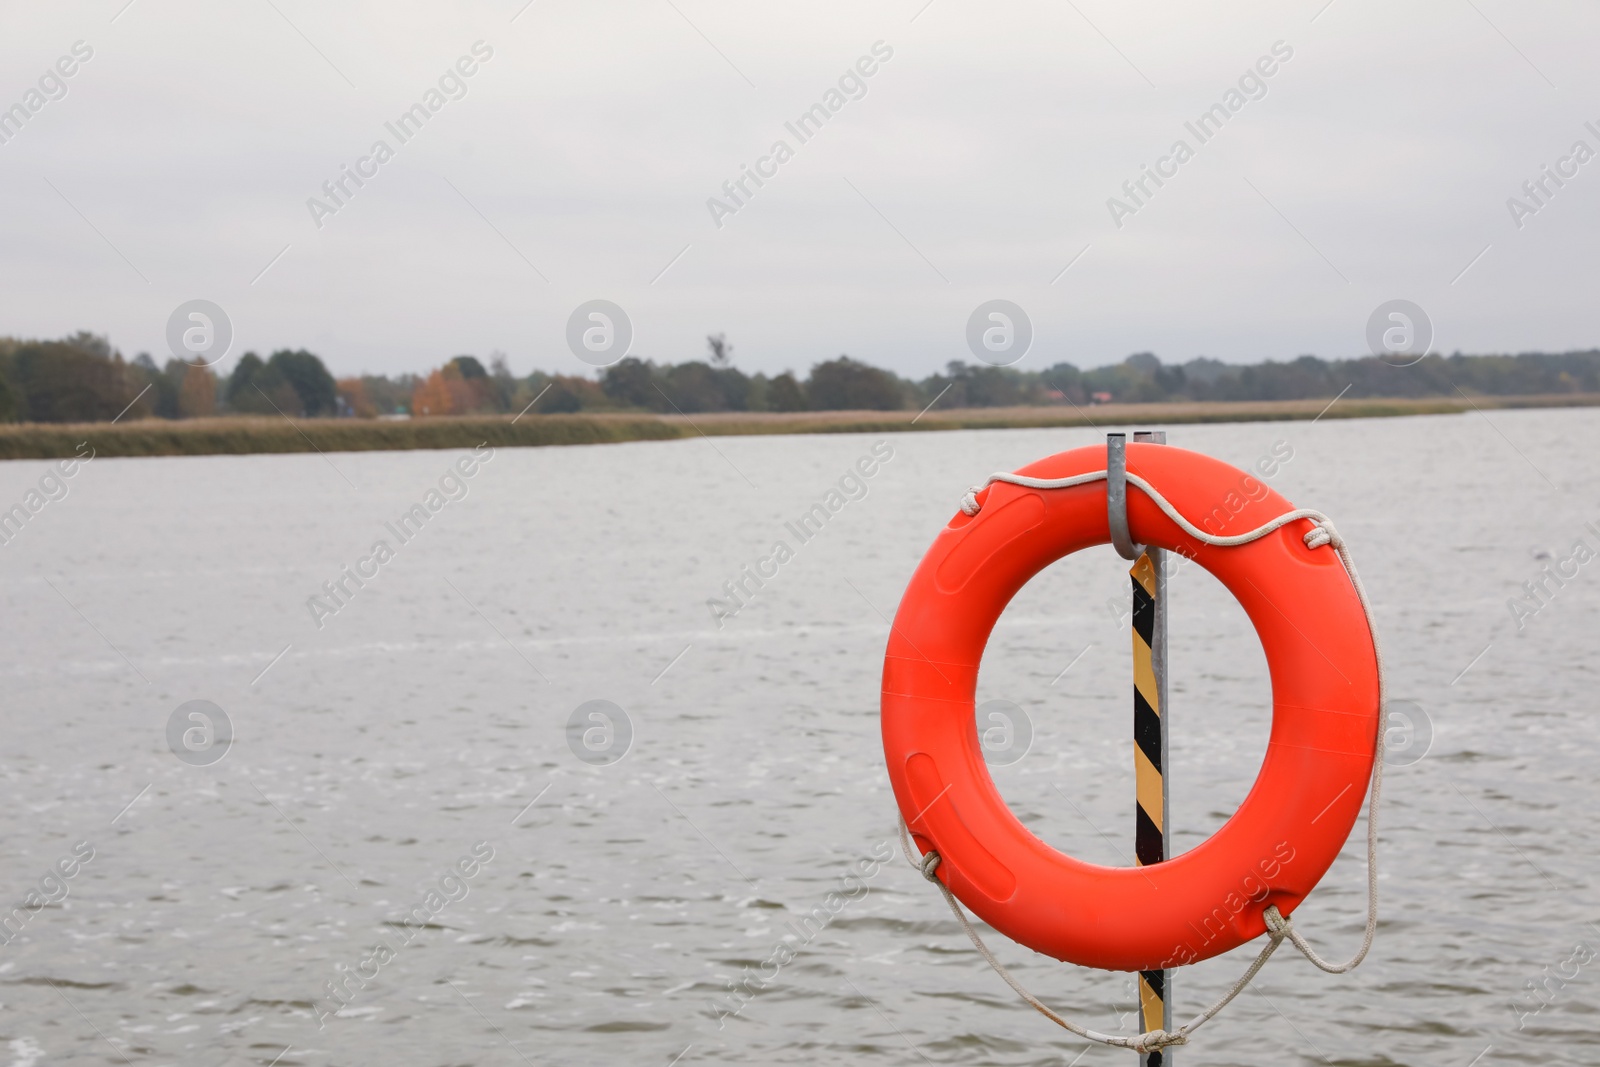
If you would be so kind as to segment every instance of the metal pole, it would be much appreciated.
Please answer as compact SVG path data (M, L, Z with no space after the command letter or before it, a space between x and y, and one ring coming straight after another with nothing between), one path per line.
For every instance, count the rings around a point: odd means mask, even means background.
M1108 507L1115 503L1118 517L1111 522L1118 552L1131 559L1129 548L1138 553L1130 572L1133 599L1132 634L1134 669L1134 757L1136 776L1135 861L1142 866L1165 861L1169 855L1169 809L1167 785L1168 749L1165 719L1168 710L1167 629L1168 604L1163 549L1133 544L1126 517L1126 457L1122 434L1108 436L1108 484L1114 480L1117 499L1114 503L1108 490ZM1171 994L1169 970L1142 971L1138 979L1141 1027L1145 1031L1171 1028ZM1165 1049L1141 1054L1141 1067L1171 1067L1171 1052ZM1165 444L1165 432L1135 432L1134 442Z

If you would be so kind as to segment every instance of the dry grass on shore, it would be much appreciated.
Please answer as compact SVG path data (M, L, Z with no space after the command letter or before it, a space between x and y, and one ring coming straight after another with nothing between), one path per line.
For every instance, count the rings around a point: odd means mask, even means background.
M71 457L86 441L97 456L149 456L469 448L485 441L497 447L526 447L737 435L931 431L965 429L1090 426L1161 426L1188 423L1304 420L1318 418L1360 418L1459 413L1479 408L1600 406L1600 394L1561 394L1545 396L1405 399L1387 398L1341 399L1330 407L1327 399L1247 402L1198 402L946 410L765 413L731 412L665 416L636 413L451 417L402 420L307 419L227 417L173 421L151 419L124 423L49 424L35 423L0 425L0 459Z

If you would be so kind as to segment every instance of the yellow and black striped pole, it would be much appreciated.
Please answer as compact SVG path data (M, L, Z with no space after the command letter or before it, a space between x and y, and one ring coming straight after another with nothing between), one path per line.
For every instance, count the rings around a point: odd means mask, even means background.
M1108 505L1119 512L1112 521L1114 543L1124 557L1137 557L1130 571L1132 591L1132 644L1134 675L1135 861L1141 867L1168 859L1167 740L1164 719L1167 709L1167 634L1166 579L1162 549L1133 544L1126 517L1126 469L1125 438L1114 434L1108 442ZM1138 982L1142 1031L1171 1028L1170 990L1167 970L1140 971ZM1171 1067L1170 1052L1165 1049L1141 1054L1141 1067ZM1165 444L1165 432L1136 432L1134 441Z
M1136 777L1136 825L1135 862L1141 866L1162 862L1167 858L1166 837L1167 813L1165 774L1167 759L1163 716L1165 705L1160 662L1166 649L1157 650L1158 643L1164 645L1164 604L1160 549L1147 548L1131 569L1133 606L1132 617L1134 680L1134 758ZM1156 970L1140 972L1139 989L1143 1030L1166 1029L1171 1025L1166 971ZM1140 1061L1147 1067L1168 1067L1170 1061L1163 1050L1145 1054Z

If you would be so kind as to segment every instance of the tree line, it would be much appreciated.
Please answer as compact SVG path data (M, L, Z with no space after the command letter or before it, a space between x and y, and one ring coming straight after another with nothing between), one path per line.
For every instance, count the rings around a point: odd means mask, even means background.
M1403 368L1373 357L1327 361L1308 354L1289 361L1238 365L1203 357L1170 366L1151 353L1136 353L1118 364L1085 370L1063 361L1037 371L950 362L942 371L915 381L846 356L814 364L803 379L792 372L747 374L732 364L732 349L721 335L708 338L709 358L670 364L630 357L602 370L597 378L536 372L521 377L511 373L502 354L492 353L487 367L473 355L458 355L426 374L333 376L319 356L302 349L243 354L227 374L172 359L160 366L146 353L127 361L104 337L82 332L65 339L46 341L0 338L0 421L79 422L150 418L176 419L232 414L302 417L423 417L524 412L639 411L670 413L919 409L937 400L945 408L1078 405L1112 402L1247 401L1355 397L1404 397L1600 393L1600 350L1484 356L1432 355Z

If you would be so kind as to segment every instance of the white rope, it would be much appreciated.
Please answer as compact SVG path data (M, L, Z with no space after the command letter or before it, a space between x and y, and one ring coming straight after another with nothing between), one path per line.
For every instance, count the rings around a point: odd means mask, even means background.
M1346 973L1360 964L1373 944L1378 921L1377 886L1377 818L1383 779L1385 683L1383 659L1369 599L1344 541L1326 515L1313 509L1295 509L1249 532L1228 537L1212 535L1192 524L1147 481L1130 472L1126 481L1142 490L1163 512L1193 538L1215 547L1232 547L1256 541L1291 522L1306 519L1316 524L1303 538L1308 550L1330 545L1338 555L1353 584L1373 638L1378 677L1379 714L1368 816L1367 843L1367 915L1362 945L1345 964L1328 964L1273 904L1263 911L1269 940L1243 974L1220 999L1175 1031L1154 1030L1131 1036L1106 1034L1073 1024L1046 1006L1016 980L985 944L950 889L935 876L942 857L933 849L916 860L904 820L900 822L901 846L907 861L938 887L967 936L996 973L1033 1008L1063 1028L1083 1038L1110 1046L1134 1049L1141 1053L1187 1043L1190 1035L1217 1014L1247 986L1283 941L1287 939L1314 965L1329 973ZM1043 479L1002 472L990 476L983 486L972 487L962 500L961 510L970 517L982 510L975 494L996 481L1038 489L1068 488L1106 479L1106 470L1058 479Z

